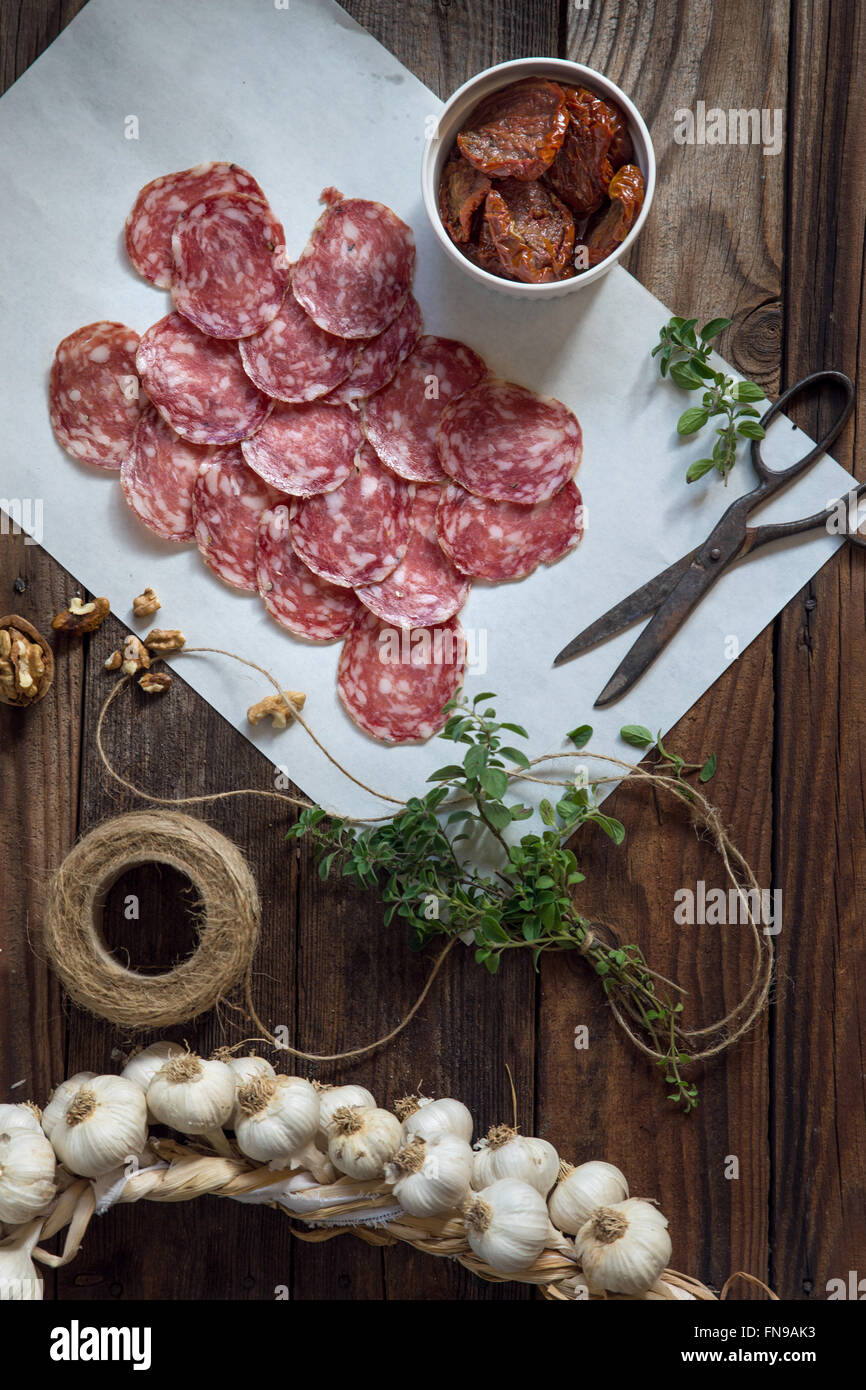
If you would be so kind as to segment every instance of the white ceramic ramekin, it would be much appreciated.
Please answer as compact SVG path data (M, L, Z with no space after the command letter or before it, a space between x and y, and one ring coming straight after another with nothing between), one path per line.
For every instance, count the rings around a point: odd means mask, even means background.
M539 57L521 59L500 64L478 73L457 90L445 104L434 133L426 142L422 160L422 196L431 225L446 254L473 279L510 296L539 299L555 297L585 288L605 274L634 243L648 215L654 197L656 166L653 145L647 126L635 105L621 89L601 73L576 62ZM635 160L644 175L646 188L643 206L632 228L616 250L596 266L566 281L538 284L510 281L487 272L464 256L445 230L438 212L438 189L441 172L459 131L476 105L492 92L528 76L548 77L571 86L584 85L616 103L624 113L634 148Z

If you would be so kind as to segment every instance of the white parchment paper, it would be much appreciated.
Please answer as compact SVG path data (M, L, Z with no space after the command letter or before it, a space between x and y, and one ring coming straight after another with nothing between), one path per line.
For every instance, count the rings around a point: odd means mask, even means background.
M84 586L109 597L118 616L131 623L130 598L150 583L162 596L161 624L184 629L193 645L227 646L268 666L286 686L308 691L308 718L339 758L373 786L400 797L418 789L432 769L448 760L446 743L389 750L355 729L336 699L338 647L311 648L280 630L256 598L230 592L204 568L195 549L160 543L131 516L116 480L69 460L53 439L47 412L47 375L55 346L70 330L98 318L121 319L141 332L170 309L168 298L141 282L125 261L123 221L141 185L159 174L215 158L238 161L257 176L285 225L291 256L298 255L318 214L317 197L325 184L388 203L413 227L418 241L417 293L429 332L462 338L483 355L495 372L560 398L576 411L584 430L584 462L578 479L590 517L585 541L568 559L515 585L475 586L462 617L478 659L466 689L498 691L500 715L527 726L535 753L562 748L564 731L586 721L595 725L594 747L617 751L620 725L636 721L666 731L833 553L839 541L823 533L780 545L725 576L635 689L610 710L594 711L591 704L636 635L627 633L554 672L551 659L564 643L617 600L700 542L736 492L753 486L749 462L738 465L727 492L715 482L684 486L685 467L702 449L674 433L685 396L660 382L648 352L669 312L621 268L583 292L530 306L479 287L447 262L428 228L420 199L419 173L426 121L441 109L438 99L330 0L92 0L77 19L0 101L0 254L2 258L0 492L5 499L42 502L42 543ZM315 800L355 814L382 812L382 804L343 780L298 727L282 734L249 729L244 710L267 692L258 677L223 659L190 657L177 662L183 677ZM763 513L767 520L807 515L848 491L850 476L826 458ZM783 420L772 430L773 461L793 460L808 448L806 438Z

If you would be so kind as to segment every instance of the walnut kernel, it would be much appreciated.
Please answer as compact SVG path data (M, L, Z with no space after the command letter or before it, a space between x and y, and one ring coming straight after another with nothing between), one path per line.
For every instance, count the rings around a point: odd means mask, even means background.
M286 728L293 719L292 713L282 698L277 693L267 697L248 709L247 716L249 723L255 726L268 717L272 719L273 727L280 729ZM304 692L290 690L283 692L288 700L300 711L305 706L306 696Z
M168 630L155 628L143 639L145 645L150 651L163 654L179 651L184 647L186 640L185 634L178 630Z
M119 669L122 662L121 652L115 649L107 659L104 664L104 668L109 671L114 671Z
M147 694L167 692L172 683L172 676L167 673L160 673L148 671L139 678L139 686Z
M124 641L122 649L122 670L124 675L134 675L139 671L148 670L150 666L150 658L146 648L138 637L130 634Z
M151 587L147 587L142 593L134 598L132 602L132 609L134 616L139 618L151 615L161 608L161 603L155 591Z

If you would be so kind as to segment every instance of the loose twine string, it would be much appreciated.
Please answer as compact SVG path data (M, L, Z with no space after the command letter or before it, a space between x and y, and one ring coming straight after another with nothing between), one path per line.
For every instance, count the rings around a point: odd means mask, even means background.
M376 1247L404 1243L430 1256L452 1258L486 1282L519 1282L537 1286L545 1299L560 1301L673 1301L686 1296L699 1301L719 1301L718 1296L696 1278L666 1268L645 1295L591 1294L568 1241L562 1238L547 1247L524 1271L506 1276L496 1271L470 1248L462 1215L458 1212L423 1219L404 1213L393 1216L394 1199L389 1187L380 1181L363 1182L345 1177L316 1190L322 1207L304 1212L305 1229L293 1223L289 1229L296 1238L316 1244L349 1233ZM209 1155L190 1142L182 1143L169 1139L152 1139L151 1145L167 1166L145 1168L129 1176L115 1201L126 1204L140 1201L179 1202L210 1196L243 1198L288 1179L297 1169L276 1172L242 1158ZM59 1195L52 1211L43 1220L38 1240L47 1240L67 1228L61 1252L54 1254L39 1246L30 1251L33 1258L54 1269L69 1264L76 1256L96 1207L93 1182L68 1175L60 1168L61 1180L69 1183ZM742 1278L778 1302L777 1296L761 1280L740 1271L729 1278L719 1296L724 1302L735 1279ZM276 1201L265 1204L280 1210L286 1210ZM342 1217L347 1224L333 1224ZM317 1221L330 1224L315 1227Z
M703 1027L687 1029L675 1024L677 1039L689 1044L691 1061L707 1060L730 1048L752 1028L767 1006L772 982L773 950L771 938L760 930L750 903L762 900L754 870L730 838L718 811L697 787L688 784L689 809L695 827L707 832L745 909L754 953L752 972L745 994L723 1017ZM247 934L248 957L243 972L245 1002L251 1021L270 1045L304 1061L315 1062L343 1061L360 1057L389 1043L407 1027L422 1006L447 957L460 938L452 937L438 956L423 989L409 1010L389 1032L365 1045L330 1054L313 1053L279 1042L258 1016L252 997L252 959L256 939ZM313 804L309 800L274 790L248 787L186 797L163 797L154 795L122 775L111 762L103 739L108 711L132 677L122 677L105 698L97 720L96 741L99 757L108 775L128 792L149 803L172 807L220 802L239 796L261 797L309 810ZM211 647L191 647L178 654L208 653L227 657L255 671L269 681L293 717L329 761L354 784L381 800L396 806L406 806L403 800L379 791L357 777L329 751L268 669L229 650ZM684 786L677 778L586 748L579 751L540 755L530 761L531 769L568 759L592 759L618 769L615 775L595 779L600 783L621 781L623 773L666 792L683 803ZM637 1032L638 1014L628 1015L611 994L606 996L617 1023L641 1053L658 1062L667 1055ZM515 769L508 774L511 781L525 779L563 787L571 784ZM596 923L578 950L587 956L604 924ZM370 824L392 819L393 812L380 817L340 817L353 824ZM82 1002L82 982L79 978L78 1002ZM737 876L737 869L746 883L746 892ZM152 987L157 977L147 977L147 984ZM641 966L658 980L665 978ZM235 1043L235 1051L249 1041Z

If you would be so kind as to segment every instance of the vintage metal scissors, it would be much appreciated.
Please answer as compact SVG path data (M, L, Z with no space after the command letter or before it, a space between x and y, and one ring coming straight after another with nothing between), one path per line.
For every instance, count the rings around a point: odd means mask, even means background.
M648 623L594 703L596 707L608 706L630 690L707 592L733 561L744 558L771 541L818 529L839 516L839 505L846 506L847 529L842 533L851 543L866 547L866 536L860 536L847 513L847 501L866 492L866 482L852 488L846 500L811 516L792 522L747 526L747 516L809 468L837 438L852 412L855 397L853 381L840 371L819 371L804 378L788 389L766 412L759 423L766 429L795 396L815 385L832 382L843 390L844 405L828 432L803 458L784 469L774 470L764 460L759 439L751 442L751 457L759 482L753 490L734 501L702 544L616 605L570 642L556 657L553 664L557 667L654 612L655 616Z

